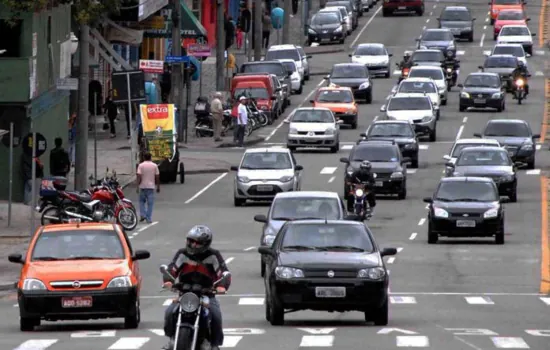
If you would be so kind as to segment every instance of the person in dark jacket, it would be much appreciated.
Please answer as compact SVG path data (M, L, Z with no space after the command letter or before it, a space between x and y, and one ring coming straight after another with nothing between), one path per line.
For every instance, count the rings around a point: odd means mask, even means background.
M32 205L36 203L31 203L32 199L32 157L27 155L23 153L21 160L21 175L23 179L24 183L24 204L28 205ZM43 169L43 165L37 157L34 160L36 163L35 179L40 179L44 176ZM38 183L35 188L36 190L38 187Z
M373 189L375 181L371 171L372 166L370 162L365 160L361 163L360 168L356 170L351 174L350 179L351 184L361 184L365 186L369 191L367 195L367 200L369 204L371 210L370 214L373 215L374 213L374 207L376 206L376 202L375 195ZM354 196L349 195L347 200L348 212L354 212Z
M225 20L224 27L225 25L225 50L228 50L232 45L234 41L235 35L235 27L233 23L232 18L231 16L227 16Z
M62 139L58 137L54 140L55 146L50 153L50 174L53 176L60 176L65 177L70 170L70 164L71 166L69 155L67 151L62 147Z
M110 133L111 133L110 137L112 138L116 137L115 121L117 117L118 113L118 109L117 106L112 100L111 94L109 94L107 98L103 107L104 110L107 115L110 127Z

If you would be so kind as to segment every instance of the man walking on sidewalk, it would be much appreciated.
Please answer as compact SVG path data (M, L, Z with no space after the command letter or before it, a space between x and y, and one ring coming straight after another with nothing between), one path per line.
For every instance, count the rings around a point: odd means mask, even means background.
M214 140L217 142L222 141L221 137L221 133L223 116L223 105L221 100L222 98L222 92L215 92L214 97L211 102L211 111L212 115L213 127Z
M237 140L237 147L244 147L244 143L245 129L247 125L248 121L248 113L246 105L247 103L247 99L244 95L239 98L240 103L238 107L237 126L236 136Z
M154 204L155 188L158 194L160 191L160 185L159 170L157 165L151 161L152 155L148 152L144 154L144 161L138 166L137 173L137 181L139 197L140 211L140 222L146 221L148 223L152 223L152 213ZM147 203L147 208L145 207Z

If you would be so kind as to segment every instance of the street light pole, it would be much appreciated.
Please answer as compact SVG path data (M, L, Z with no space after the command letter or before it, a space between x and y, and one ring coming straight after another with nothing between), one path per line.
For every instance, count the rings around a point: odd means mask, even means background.
M88 137L88 121L89 113L88 109L89 99L88 95L89 91L89 26L83 24L80 27L80 40L79 88L78 92L79 100L79 110L76 122L75 159L75 171L74 190L86 188L87 180L87 159Z

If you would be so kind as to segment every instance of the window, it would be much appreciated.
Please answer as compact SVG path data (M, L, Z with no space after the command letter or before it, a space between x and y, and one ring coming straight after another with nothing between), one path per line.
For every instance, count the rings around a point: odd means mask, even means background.
M398 92L405 93L437 93L437 89L432 82L427 82L409 81L405 80L400 84Z
M240 168L248 170L272 170L293 169L292 164L290 159L287 153L277 152L272 152L252 153L252 152L244 155Z
M22 29L22 21L16 21L15 25L10 25L4 20L0 20L0 50L5 50L5 52L0 55L0 57L5 58L11 57L12 58L21 57L21 47L20 45Z
M471 182L473 181L461 182L443 182L440 184L435 196L435 200L447 201L474 200L484 202L489 202L498 201L499 197L495 187L492 182Z
M479 149L471 150L465 150L460 154L456 164L459 166L507 166L511 165L509 157L507 152L503 150L501 151L485 150L481 147Z
M318 93L316 100L317 102L326 103L351 103L354 101L353 96L351 91L347 90L323 90Z
M304 110L297 110L294 114L292 118L292 123L334 123L335 121L333 116L331 112L327 110L316 110L306 109Z
M358 47L354 55L378 56L385 56L388 54L383 46L367 45L363 45Z
M261 99L265 100L269 99L269 95L267 89L263 88L256 88L252 87L248 88L236 88L234 92L234 96L233 96L237 101L241 96L245 96L252 99Z
M355 65L349 64L347 65L337 65L333 67L331 74L330 73L331 78L369 78L367 67L360 64Z
M441 69L416 69L412 68L409 74L410 79L411 78L430 78L434 80L443 80L444 78L443 73Z
M268 51L265 60L291 59L295 61L301 60L300 59L300 58L297 50L295 49L291 49L287 50L272 50Z
M334 198L299 197L294 198L280 198L275 201L272 207L271 218L273 220L283 220L287 221L291 219L315 218L333 220L340 219L340 212L338 199Z
M410 110L432 110L429 97L404 97L402 98L394 98L390 99L387 110L389 111Z
M400 157L399 150L392 146L382 147L377 147L367 146L365 147L360 147L355 150L350 158L351 158L353 162L357 162L367 160L371 162L398 162Z
M529 137L531 133L527 125L520 123L505 123L493 122L488 124L484 132L484 136L495 136L518 137Z

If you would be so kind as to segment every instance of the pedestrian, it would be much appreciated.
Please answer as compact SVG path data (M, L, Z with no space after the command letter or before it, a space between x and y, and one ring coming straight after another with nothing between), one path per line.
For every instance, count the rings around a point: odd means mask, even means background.
M241 49L243 45L243 38L244 36L243 31L241 27L237 27L236 37L236 41L237 49Z
M139 164L137 171L137 183L139 196L140 212L140 222L146 221L148 223L152 223L152 215L154 203L155 189L158 194L160 191L160 175L158 167L155 163L151 161L152 157L151 152L146 152L144 155L144 161Z
M236 131L237 138L236 143L237 141L237 147L244 147L244 141L245 131L248 121L247 98L246 96L241 96L239 99L240 103L238 107L237 124L237 133Z
M270 48L269 47L269 43L271 27L271 17L268 11L266 11L263 16L262 19L262 46L266 49Z
M37 203L31 203L32 199L32 163L33 161L32 156L29 156L22 152L21 165L21 175L23 179L24 185L24 204L29 205L34 205ZM35 179L35 190L39 189L39 179L43 178L44 175L43 170L43 165L40 161L38 157L33 159L36 164Z
M112 101L112 96L110 91L105 102L103 106L104 111L107 115L110 127L111 138L115 138L116 136L115 121L117 117L118 113L118 109L116 104Z
M225 33L226 37L225 38L225 50L228 50L232 45L234 41L235 35L235 27L233 23L232 18L231 16L226 16L225 23L224 21Z
M223 112L222 93L220 92L215 92L214 96L211 102L211 109L213 125L213 132L214 142L218 142L222 141L221 134L223 116Z
M54 141L55 147L51 150L50 155L50 174L53 176L58 176L65 177L69 173L71 164L68 152L62 147L62 138L58 137Z

